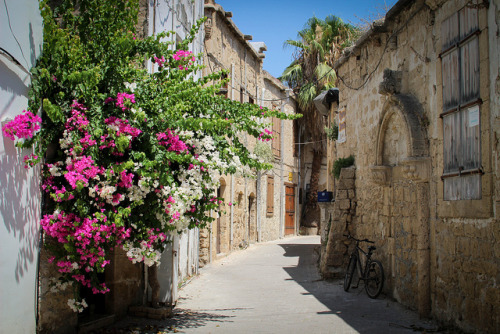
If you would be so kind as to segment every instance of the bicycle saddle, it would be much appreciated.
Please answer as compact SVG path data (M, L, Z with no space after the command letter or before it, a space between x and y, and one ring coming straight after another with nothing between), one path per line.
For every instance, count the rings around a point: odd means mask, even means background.
M369 251L373 251L376 250L376 247L374 246L370 246L368 247Z

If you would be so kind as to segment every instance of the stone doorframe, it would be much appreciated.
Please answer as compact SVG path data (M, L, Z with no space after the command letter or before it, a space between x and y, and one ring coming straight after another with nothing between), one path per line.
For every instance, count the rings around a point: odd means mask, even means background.
M414 96L395 92L380 92L388 97L384 105L379 125L375 152L376 156L376 164L370 167L372 181L377 184L390 187L399 180L411 181L416 185L417 195L422 204L418 209L416 219L418 226L417 245L418 295L417 308L421 316L429 316L431 307L430 290L430 232L429 209L429 189L430 169L429 146L423 122L423 109L421 104ZM400 160L393 166L384 165L384 140L386 135L390 130L389 126L391 118L396 115L403 120L405 127L403 133L408 137L401 140L406 140L406 148L407 156ZM393 238L389 238L389 252L395 255L395 244Z

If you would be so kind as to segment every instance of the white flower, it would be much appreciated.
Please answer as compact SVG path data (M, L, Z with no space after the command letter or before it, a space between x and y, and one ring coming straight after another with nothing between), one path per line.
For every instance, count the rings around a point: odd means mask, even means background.
M126 88L128 89L133 93L137 87L137 83L130 83L126 82L124 83Z
M84 298L81 302L79 302L74 299L69 299L67 303L70 308L75 312L80 312L80 313L88 306Z

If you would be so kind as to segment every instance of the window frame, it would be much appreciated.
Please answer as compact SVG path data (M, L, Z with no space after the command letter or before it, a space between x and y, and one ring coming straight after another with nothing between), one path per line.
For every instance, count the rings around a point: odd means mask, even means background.
M482 198L481 183L482 168L481 163L481 124L480 119L482 102L480 88L480 69L479 40L480 33L477 9L464 7L446 18L442 23L441 29L442 45L443 50L439 56L441 61L442 99L442 111L441 115L443 130L443 173L441 177L443 181L443 200L466 200Z

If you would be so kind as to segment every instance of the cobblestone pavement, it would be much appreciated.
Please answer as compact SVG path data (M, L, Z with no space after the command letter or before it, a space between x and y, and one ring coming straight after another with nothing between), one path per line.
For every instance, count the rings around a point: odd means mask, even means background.
M101 333L302 333L443 333L434 322L419 319L418 315L383 295L374 300L367 296L362 285L348 293L344 292L341 280L323 281L319 275L317 268L317 251L319 244L319 236L298 236L265 243L251 245L248 249L232 253L228 256L203 268L200 275L196 277L179 292L180 297L172 318L160 321L128 317Z

